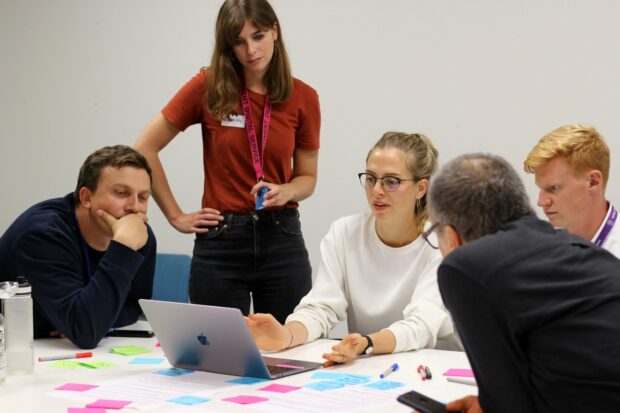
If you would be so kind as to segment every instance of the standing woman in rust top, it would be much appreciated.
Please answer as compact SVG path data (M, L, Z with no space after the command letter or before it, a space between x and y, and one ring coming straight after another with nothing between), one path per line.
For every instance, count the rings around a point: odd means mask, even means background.
M282 28L270 4L265 0L226 0L220 9L216 24L216 40L210 67L204 68L187 83L149 124L134 145L148 160L153 170L153 196L169 221L179 232L196 233L189 289L190 301L194 303L235 307L248 315L251 292L256 312L271 313L282 323L311 287L311 269L300 226L298 202L312 195L316 183L319 145L320 111L316 90L292 76L282 37ZM186 213L175 200L158 155L179 133L194 124L202 124L204 186L201 210Z

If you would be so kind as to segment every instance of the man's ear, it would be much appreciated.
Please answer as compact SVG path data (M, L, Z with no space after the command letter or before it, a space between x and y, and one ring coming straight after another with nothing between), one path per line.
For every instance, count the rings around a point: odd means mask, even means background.
M90 190L86 187L81 187L79 191L79 196L80 204L89 209L92 203L91 195L92 195Z
M590 190L598 190L602 192L603 192L604 181L603 178L602 172L598 170L592 170L587 173L588 186Z
M442 228L443 248L442 252L445 257L450 253L455 250L461 246L465 243L460 235L455 228L450 225L446 225Z

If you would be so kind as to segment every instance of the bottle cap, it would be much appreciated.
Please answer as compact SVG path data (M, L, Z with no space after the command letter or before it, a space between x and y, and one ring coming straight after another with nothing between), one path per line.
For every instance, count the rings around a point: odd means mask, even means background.
M27 279L23 276L18 276L17 279L18 284L18 288L16 294L17 295L30 295L31 293L31 286Z

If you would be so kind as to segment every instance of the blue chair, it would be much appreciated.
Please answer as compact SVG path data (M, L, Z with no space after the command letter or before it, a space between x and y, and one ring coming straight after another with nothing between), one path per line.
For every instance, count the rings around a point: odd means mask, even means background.
M155 275L153 285L153 294L152 298L155 300L181 302L185 303L189 302L188 289L191 261L191 256L180 254L174 254L158 253L156 259Z

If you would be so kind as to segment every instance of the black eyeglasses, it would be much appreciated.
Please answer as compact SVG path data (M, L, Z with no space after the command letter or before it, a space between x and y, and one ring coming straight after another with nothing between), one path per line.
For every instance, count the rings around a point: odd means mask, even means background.
M377 180L381 180L381 185L384 190L389 192L393 192L397 190L402 182L409 181L417 181L419 178L408 179L404 179L397 177L388 175L380 178L370 173L359 173L358 175L361 185L368 190L371 190L375 187Z
M441 223L437 222L436 223L430 226L426 231L421 234L421 236L433 249L437 249L440 248L436 244L436 238L433 240L430 239L430 237L433 232L440 224Z

